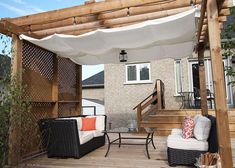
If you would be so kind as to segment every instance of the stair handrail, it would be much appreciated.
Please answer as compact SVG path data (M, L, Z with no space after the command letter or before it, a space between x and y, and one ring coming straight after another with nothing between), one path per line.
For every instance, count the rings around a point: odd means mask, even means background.
M158 93L156 92L158 91L155 91L148 96L142 101L133 108L134 111L139 105L141 105L143 103L152 96L153 96Z

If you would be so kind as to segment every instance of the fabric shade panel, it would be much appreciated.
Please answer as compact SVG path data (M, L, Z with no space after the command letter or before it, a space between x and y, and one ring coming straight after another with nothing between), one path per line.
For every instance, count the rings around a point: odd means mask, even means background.
M147 61L167 58L171 58L175 59L185 57L192 55L195 38L195 33L196 29L195 22L195 8L191 9L191 10L174 15L154 20L150 20L144 22L123 27L108 29L101 29L77 36L60 34L56 34L40 39L35 39L24 35L20 35L20 38L53 52L59 56L69 58L77 64L84 64L88 65L97 64L120 63L119 56L121 50L125 50L127 52L128 58L127 62Z

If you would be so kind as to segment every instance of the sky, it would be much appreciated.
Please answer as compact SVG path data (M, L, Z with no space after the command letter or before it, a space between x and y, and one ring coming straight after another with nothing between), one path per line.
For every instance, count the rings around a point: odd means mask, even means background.
M64 8L78 5L83 4L85 0L53 0L49 1L29 0L0 0L0 18L13 17L28 15L47 11L52 10ZM83 74L82 78L83 80L103 70L105 66L101 65L95 65L91 66L83 66ZM0 44L0 52L2 51L3 45L1 41Z

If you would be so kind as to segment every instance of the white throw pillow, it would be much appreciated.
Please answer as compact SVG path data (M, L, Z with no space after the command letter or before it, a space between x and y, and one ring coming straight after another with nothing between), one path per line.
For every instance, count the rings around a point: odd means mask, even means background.
M211 125L211 121L206 117L200 115L196 115L198 116L195 116L196 121L193 133L195 138L198 140L205 141L208 139L210 131Z
M193 119L195 124L196 124L199 117L203 115L198 115L200 114L196 115L195 115Z
M87 118L96 117L96 130L98 130L103 131L105 128L105 116L101 115L99 116L87 116Z

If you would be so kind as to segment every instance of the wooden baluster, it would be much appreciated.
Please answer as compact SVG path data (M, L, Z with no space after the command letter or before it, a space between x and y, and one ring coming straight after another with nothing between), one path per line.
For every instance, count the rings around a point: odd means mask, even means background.
M158 104L157 109L162 109L162 104L161 91L161 80L158 79L156 82L156 84L157 88L156 86L157 92L157 102Z
M137 124L138 132L141 132L141 124L142 118L141 114L142 110L141 104L140 103L137 107Z

